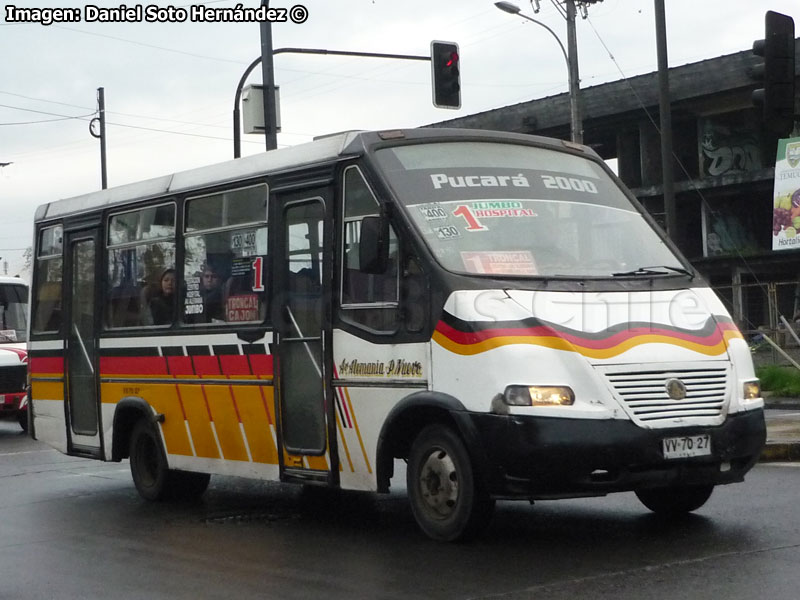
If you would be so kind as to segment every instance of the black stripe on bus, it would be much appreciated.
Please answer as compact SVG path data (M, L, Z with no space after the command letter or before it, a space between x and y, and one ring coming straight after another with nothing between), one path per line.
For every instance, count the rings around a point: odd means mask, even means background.
M247 344L242 346L242 350L244 355L257 354L268 354L267 349L265 344Z
M127 348L101 348L99 352L100 356L105 357L149 357L160 356L158 347L129 347Z
M208 345L200 345L196 346L186 346L186 354L189 356L207 356L211 355L211 353Z
M213 353L218 356L221 355L240 355L241 353L238 345L213 345Z
M28 352L28 357L41 358L49 358L62 357L66 354L64 349L52 349L50 350L32 350Z
M161 352L163 356L183 356L185 355L183 346L161 346Z

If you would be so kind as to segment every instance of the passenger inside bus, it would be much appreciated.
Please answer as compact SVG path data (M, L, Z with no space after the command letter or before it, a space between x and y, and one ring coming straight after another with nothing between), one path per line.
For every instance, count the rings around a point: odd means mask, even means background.
M213 264L207 262L203 264L201 279L201 295L203 302L203 313L205 322L221 321L225 320L223 296L223 279L219 269Z
M156 325L160 325L172 323L174 317L175 303L175 268L168 268L162 274L159 281L159 287L149 300L149 308L152 318L152 323Z
M111 327L130 327L137 326L142 324L142 317L140 309L141 286L135 282L127 281L124 283L116 286L111 289L109 295L109 303L108 307L109 315L108 322Z

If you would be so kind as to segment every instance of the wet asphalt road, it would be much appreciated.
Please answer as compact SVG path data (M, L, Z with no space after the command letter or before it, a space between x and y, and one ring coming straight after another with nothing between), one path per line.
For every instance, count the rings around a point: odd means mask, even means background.
M697 514L677 522L662 521L647 512L630 493L605 498L544 502L534 505L501 502L486 536L470 545L446 545L428 541L416 529L402 489L388 496L325 492L231 478L215 478L203 500L196 504L148 504L137 497L126 463L101 463L67 457L23 436L16 424L0 422L0 566L0 599L57 598L167 598L384 599L456 599L695 598L704 599L797 598L800 581L800 468L792 465L759 465L744 484L721 487Z

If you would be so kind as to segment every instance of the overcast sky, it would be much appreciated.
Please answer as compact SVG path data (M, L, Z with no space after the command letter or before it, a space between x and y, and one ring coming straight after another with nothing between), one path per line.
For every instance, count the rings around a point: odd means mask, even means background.
M109 187L232 159L232 112L235 88L246 67L261 53L258 23L89 23L85 21L50 25L8 23L5 14L0 22L0 163L14 163L0 170L0 275L7 260L9 275L20 270L23 249L31 245L33 213L39 204L100 189L100 143L89 134L89 123L96 110L96 89L105 87ZM274 46L427 55L431 39L456 41L461 48L462 108L454 112L432 107L429 62L283 54L275 58L276 82L281 88L282 133L278 137L279 147L303 143L320 134L350 129L411 127L564 92L567 88L566 64L555 40L544 28L496 9L491 0L301 0L309 16L303 24L278 23L273 26ZM656 70L654 0L606 0L589 8L588 19L578 19L577 30L581 86L587 87ZM763 37L764 12L769 8L800 19L798 0L670 0L666 2L669 64L673 67L751 48L753 40ZM548 24L566 42L566 23L550 0L542 0L538 15L526 0L518 3L525 13ZM85 17L85 3L17 0L11 3L24 8L76 7ZM263 137L242 135L242 155L264 151ZM212 8L235 7L236 0L203 1ZM272 7L291 8L294 2L273 0ZM100 7L119 7L122 2L96 1ZM245 7L258 7L261 0L241 0ZM247 82L260 83L261 74L258 68ZM173 6L188 8L191 4L177 0Z

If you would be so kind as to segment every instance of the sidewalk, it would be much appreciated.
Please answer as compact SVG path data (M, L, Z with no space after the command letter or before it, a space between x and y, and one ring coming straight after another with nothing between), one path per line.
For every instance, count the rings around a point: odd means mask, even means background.
M761 462L792 461L800 461L800 398L790 398L769 397L765 399L765 414L767 422L767 443L761 455Z

